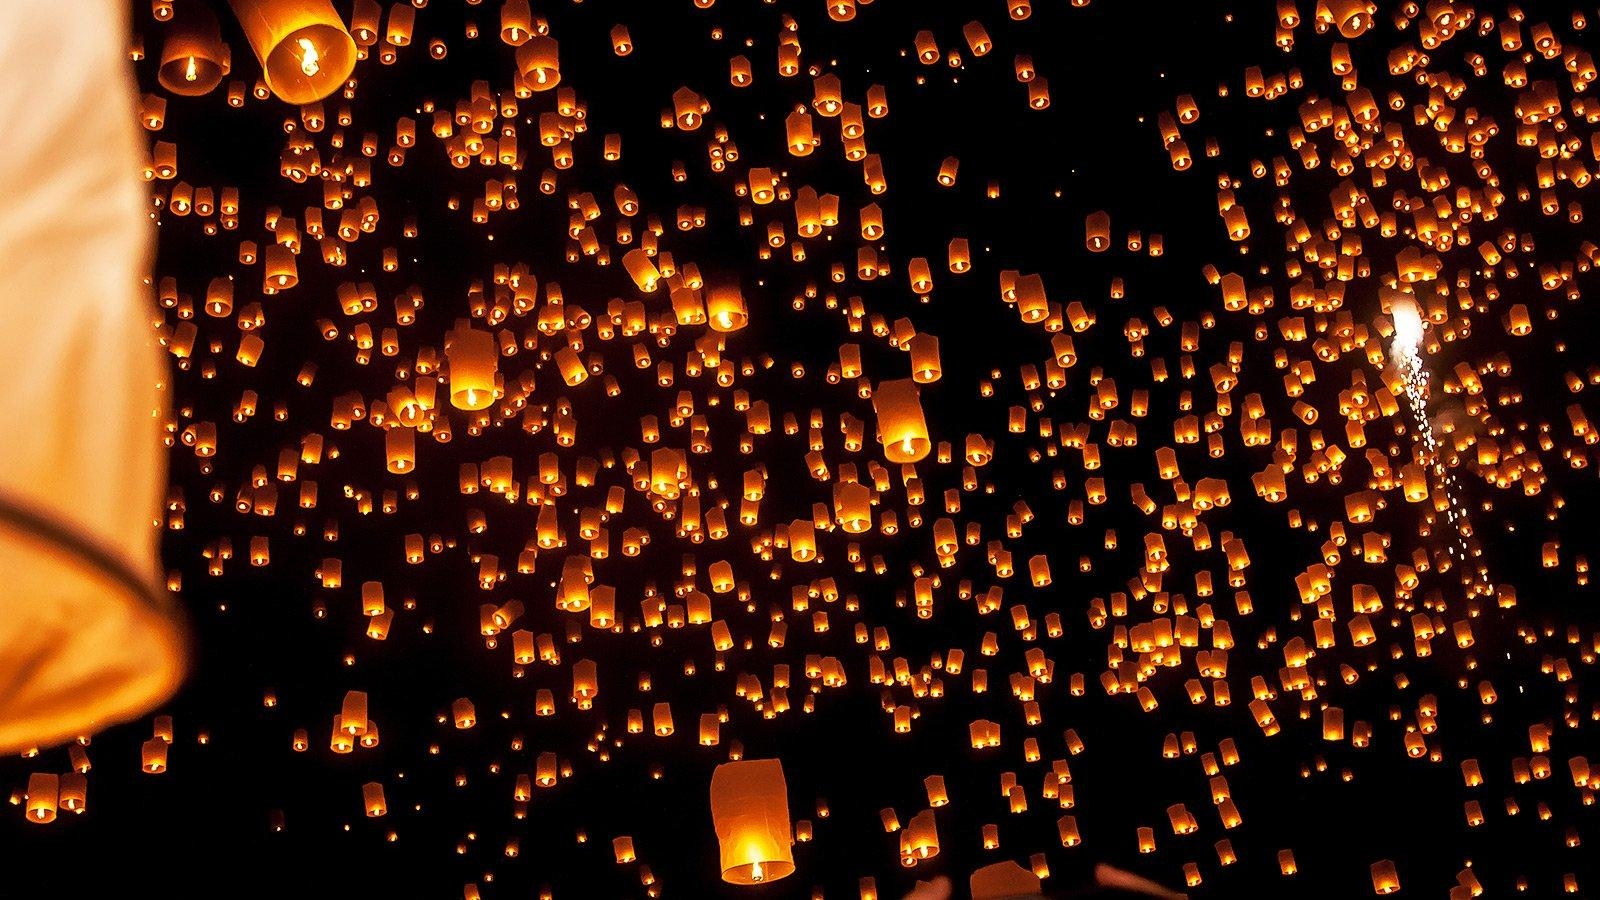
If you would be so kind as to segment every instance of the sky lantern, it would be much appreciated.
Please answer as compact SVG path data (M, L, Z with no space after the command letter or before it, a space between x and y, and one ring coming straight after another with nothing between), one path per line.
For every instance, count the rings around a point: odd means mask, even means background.
M720 849L723 880L735 884L757 884L787 877L795 871L786 783L781 760L763 759L724 763L714 770L711 782L711 810Z
M486 409L495 400L498 351L495 346L493 334L460 322L447 341L445 349L450 368L451 404L460 409L471 410Z
M211 9L201 0L173 4L174 15L165 31L161 52L161 66L158 72L159 84L169 92L183 96L201 96L212 92L231 71L230 49L221 36L220 24Z
M0 251L5 255L0 343L21 377L0 392L0 408L27 425L15 434L0 470L0 558L10 583L0 604L0 669L14 673L0 699L0 752L19 753L83 736L146 711L173 692L186 669L185 626L162 577L155 523L162 514L166 475L163 423L170 396L170 373L149 328L152 296L139 286L149 250L148 199L139 181L139 137L124 55L126 16L107 10L85 10L69 45L53 49L48 62L24 51L12 61L35 74L8 80L40 108L75 109L73 153L40 143L46 135L21 140L14 150L32 160L26 179L52 189L30 194L26 227L0 228ZM41 16L26 8L14 14L22 34ZM29 298L52 298L47 318ZM95 384L92 402L81 386Z
M17 441L40 431L55 449L16 482L142 497L143 476L79 459L122 454L118 414L156 410L146 436L168 456L174 479L104 537L161 532L168 558L137 567L159 598L179 593L222 652L253 649L262 586L335 681L253 685L267 729L259 764L290 759L321 774L265 793L328 785L352 841L415 848L362 875L375 883L415 862L472 898L519 883L544 900L577 892L680 894L710 872L637 796L677 802L705 769L783 737L848 752L790 755L787 776L811 790L880 793L792 822L780 773L735 812L781 807L742 845L719 832L719 869L752 884L795 864L789 840L828 847L835 881L876 900L884 868L917 867L947 847L987 854L971 892L1028 893L1104 843L1174 889L1267 891L1298 872L1289 846L1336 839L1349 850L1314 873L1384 894L1429 849L1388 847L1332 804L1311 817L1242 789L1278 778L1333 797L1392 769L1439 765L1476 734L1462 779L1418 779L1404 801L1467 828L1453 897L1489 888L1578 893L1558 850L1582 846L1581 808L1596 788L1582 747L1595 639L1578 610L1594 586L1582 525L1599 434L1587 305L1600 251L1584 232L1583 198L1593 189L1591 14L1422 0L1380 11L1366 0L1285 0L1169 21L1114 4L1005 2L973 21L917 22L866 0L763 12L702 0L669 17L567 15L521 0L460 4L342 0L356 57L315 101L274 105L275 73L210 76L222 28L189 45L182 0L139 0L110 50L142 73L144 153L102 169L144 179L122 206L161 235L147 309L110 320L119 335L150 333L169 361L170 407L123 395L98 367L101 305L57 323L58 297L101 284L95 258L32 277L16 331L28 390L58 327L87 363L41 399L18 387ZM178 699L183 741L163 715L133 767L76 724L65 753L19 738L12 802L23 817L52 805L28 776L101 767L104 777L199 783L213 726L233 751L247 730L203 693ZM1104 134L1045 179L1033 171L1084 119L1082 104L1051 102L1061 49L1012 23L1034 15L1086 30L1086 68L1181 32L1236 53L1181 52L1156 80L1106 79ZM556 854L532 852L527 820L577 810ZM403 680L442 649L453 663L427 698ZM277 53L324 71L323 45L279 35ZM400 715L379 755L379 732L356 682ZM222 166L241 133L260 138L261 167ZM20 672L41 646L30 600L13 664ZM877 133L893 95L913 141ZM1116 716L1124 733L1109 756L1084 755ZM94 190L61 221L116 204L116 191ZM1115 787L1121 803L1079 795L1073 774ZM380 816L382 789L404 785L407 815ZM62 776L53 809L81 811L82 790ZM845 50L864 39L901 58L890 66ZM88 623L102 651L141 637ZM1558 840L1518 842L1515 823L1532 818ZM29 101L37 112L94 109L94 103ZM1168 288L1196 275L1207 285L1178 303ZM555 33L586 62L562 72ZM872 769L890 743L911 765ZM55 247L3 254L10 271ZM47 155L93 159L105 140ZM417 832L417 808L451 826ZM89 420L56 441L55 420ZM63 181L29 171L24 189Z
M357 55L356 44L329 0L229 0L263 71L263 77L269 89L286 103L301 104L316 102L340 89L353 71Z
M540 33L531 37L516 48L516 61L517 69L531 89L538 92L554 89L562 81L559 60L559 45L555 38Z
M884 448L885 456L890 462L903 463L916 462L925 457L932 449L916 383L909 378L880 382L873 394L873 404L878 420L878 437Z

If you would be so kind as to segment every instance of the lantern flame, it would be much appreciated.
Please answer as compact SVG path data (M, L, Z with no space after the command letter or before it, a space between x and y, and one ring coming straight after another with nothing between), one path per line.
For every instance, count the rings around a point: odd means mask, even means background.
M187 82L195 82L198 78L198 72L197 61L194 56L190 56L187 61L184 75Z
M317 75L320 70L320 54L310 39L303 37L298 39L298 44L303 52L301 57L300 68L303 74L309 77Z

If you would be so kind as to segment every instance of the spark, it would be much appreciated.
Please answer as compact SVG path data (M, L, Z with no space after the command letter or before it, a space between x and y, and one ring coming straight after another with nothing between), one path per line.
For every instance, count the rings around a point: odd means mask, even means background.
M1406 328L1402 323L1405 317L1397 315L1397 332L1394 345L1412 418L1414 440L1421 444L1421 460L1429 470L1436 489L1444 494L1446 504L1442 511L1454 531L1455 539L1447 550L1458 565L1465 567L1470 566L1473 528L1454 473L1450 471L1433 430L1428 413L1430 374L1418 350L1421 334L1420 322L1413 328ZM1489 586L1488 574L1484 566L1477 566L1472 578L1485 587Z

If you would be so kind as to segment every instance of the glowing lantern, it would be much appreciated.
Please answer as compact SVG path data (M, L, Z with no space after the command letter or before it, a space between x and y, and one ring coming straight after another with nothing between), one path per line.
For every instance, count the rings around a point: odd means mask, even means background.
M723 881L736 884L753 884L779 880L795 871L786 783L781 762L777 759L733 761L720 765L713 772L710 791L713 821L719 843Z
M211 92L230 71L229 49L222 39L219 23L207 5L199 0L190 1L174 7L176 14L166 31L157 78L162 87L172 93L184 96L200 96Z
M12 435L0 474L0 566L8 582L0 600L0 669L9 673L0 696L0 753L10 754L87 734L139 714L169 695L184 670L184 628L159 575L156 520L166 479L162 431L171 379L156 343L137 336L150 333L149 297L135 287L147 270L149 196L138 180L142 151L126 57L126 7L73 10L31 2L4 13L10 43L8 96L41 109L72 110L71 152L47 129L21 129L8 141L15 176L26 180L28 212L1 225L0 351L21 376L0 390L0 412L29 425ZM39 296L52 298L48 323L40 319ZM94 384L91 411L83 412L85 384ZM31 41L33 34L59 36L61 40Z
M26 814L27 820L37 824L48 824L56 819L60 792L60 777L54 774L42 773L32 773L28 779Z
M909 378L881 382L873 392L873 404L878 420L878 437L884 448L885 459L894 463L912 463L923 459L932 448L916 382Z
M1381 895L1391 894L1400 891L1400 883L1394 862L1390 860L1382 860L1372 864L1370 868L1371 876L1375 893Z
M363 805L367 817L381 817L387 814L387 805L383 785L378 782L370 782L362 785Z
M487 331L472 328L463 322L448 335L445 350L449 364L451 403L459 409L472 411L485 409L494 403L498 353L493 334Z
M736 281L724 280L713 284L708 288L706 302L708 323L712 330L720 332L731 332L744 328L749 318L744 298Z
M353 71L357 56L356 44L329 0L229 0L246 36L263 68L263 77L269 89L287 103L306 104L318 101L341 88Z
M936 820L932 810L925 810L916 814L907 824L901 835L901 853L903 865L910 866L937 856L940 850L940 846Z
M518 71L526 81L529 88L535 91L547 91L556 87L561 79L558 41L546 35L535 35L516 49L516 62Z
M1366 0L1327 0L1328 23L1334 26L1345 39L1353 39L1362 35L1373 25L1377 7Z

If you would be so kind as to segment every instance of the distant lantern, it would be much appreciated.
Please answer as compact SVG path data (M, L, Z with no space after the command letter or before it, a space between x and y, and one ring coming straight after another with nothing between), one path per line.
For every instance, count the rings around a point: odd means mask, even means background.
M781 760L767 759L732 762L718 766L713 772L710 791L713 820L720 847L723 880L735 884L753 884L779 880L795 871L786 784Z
M203 0L188 0L180 5L174 5L175 15L167 28L162 47L157 79L161 86L171 93L186 96L201 96L211 92L231 70L230 50L221 37L220 25L215 15Z
M127 8L101 4L80 17L61 4L6 5L7 34L60 34L60 43L17 46L12 75L38 68L37 76L7 86L30 109L71 112L70 152L53 128L17 128L8 139L8 157L26 184L27 212L0 225L0 352L17 375L0 388L0 411L18 426L9 437L0 469L0 567L7 584L0 596L0 670L7 673L0 695L0 754L13 754L85 735L144 713L174 691L184 671L184 627L161 573L158 545L167 453L162 443L172 382L169 368L150 333L149 296L135 287L147 271L149 195L138 176L144 144L137 121L131 72L126 66ZM41 297L49 297L49 316L41 316Z
M263 78L271 92L287 103L300 104L313 103L339 90L351 76L357 59L357 45L329 0L229 0L246 36L263 68Z

